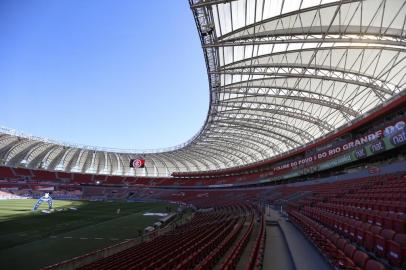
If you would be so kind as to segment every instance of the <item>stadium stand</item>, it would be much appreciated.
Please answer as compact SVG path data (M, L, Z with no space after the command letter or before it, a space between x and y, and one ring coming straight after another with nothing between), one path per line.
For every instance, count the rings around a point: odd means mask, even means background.
M147 202L162 202L176 204L181 214L185 207L193 211L193 217L181 225L165 230L146 230L139 242L124 242L49 266L43 269L240 269L264 269L268 266L285 265L287 269L394 270L406 269L406 49L405 40L406 2L398 0L287 1L189 0L204 52L210 83L210 107L207 119L199 133L181 146L149 153L66 144L0 129L0 199L39 198L45 190L55 198L92 201ZM145 166L138 168L130 167L135 158L139 158ZM278 253L271 262L265 257L266 251ZM308 252L309 258L299 259L304 253L301 246L315 252ZM304 259L314 261L313 268L305 264Z
M225 260L219 267L222 269L234 269L240 258L239 256L246 246L249 237L255 237L254 244L247 269L260 269L261 259L264 240L264 224L262 215L260 210L251 205L236 203L220 207L216 206L213 211L206 213L197 213L190 222L179 227L167 234L161 236L132 248L95 262L79 269L83 270L88 269L207 269L214 267L224 253L231 248L231 252ZM257 235L251 236L254 226L257 227ZM238 235L243 235L238 242L234 243ZM256 222L256 215L260 221Z

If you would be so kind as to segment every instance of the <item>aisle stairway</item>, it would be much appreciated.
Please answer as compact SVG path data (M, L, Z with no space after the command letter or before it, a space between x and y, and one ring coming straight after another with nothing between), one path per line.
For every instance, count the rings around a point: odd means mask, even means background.
M319 269L328 270L333 268L323 257L313 245L304 236L301 231L297 229L294 225L287 221L281 216L279 212L269 207L266 211L266 216L268 220L267 224L268 224L267 228L270 232L267 236L266 244L267 248L265 251L264 262L264 269L271 270L310 270Z

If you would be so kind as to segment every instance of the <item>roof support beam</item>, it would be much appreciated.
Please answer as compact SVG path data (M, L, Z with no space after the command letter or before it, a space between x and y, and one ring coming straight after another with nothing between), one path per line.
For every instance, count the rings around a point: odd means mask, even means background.
M191 8L194 9L206 7L209 7L213 5L224 4L229 3L237 0L203 0L199 1L191 1Z

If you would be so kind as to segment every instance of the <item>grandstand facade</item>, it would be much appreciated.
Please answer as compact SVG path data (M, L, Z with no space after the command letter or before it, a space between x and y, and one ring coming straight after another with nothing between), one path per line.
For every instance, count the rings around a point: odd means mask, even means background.
M164 177L176 173L206 172L240 168L281 157L329 137L359 122L368 115L378 112L390 105L404 99L406 79L405 73L406 55L404 38L406 5L404 1L382 1L378 0L358 1L351 0L339 1L272 1L268 0L254 1L191 1L190 5L200 37L207 68L210 94L210 106L207 118L201 130L187 142L179 146L157 151L142 152L66 144L18 133L12 130L2 129L0 135L0 163L4 166L84 174L98 174L124 176ZM146 160L146 168L135 170L129 167L130 159L141 157Z

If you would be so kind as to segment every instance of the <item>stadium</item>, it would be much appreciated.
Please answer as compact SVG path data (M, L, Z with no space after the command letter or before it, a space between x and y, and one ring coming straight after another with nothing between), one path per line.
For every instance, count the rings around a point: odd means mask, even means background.
M69 143L29 135L7 128L0 128L0 269L268 269L273 270L342 269L363 270L406 269L406 1L399 0L188 0L190 9L203 52L210 98L208 113L200 130L189 140L175 147L141 152Z

